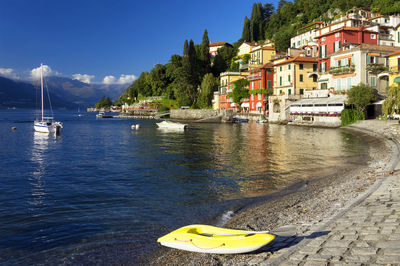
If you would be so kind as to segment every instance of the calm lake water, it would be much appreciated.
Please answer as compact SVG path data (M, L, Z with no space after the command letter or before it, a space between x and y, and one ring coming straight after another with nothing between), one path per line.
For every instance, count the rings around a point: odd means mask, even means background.
M306 128L252 123L246 124L190 124L187 131L167 131L158 129L154 120L112 119L97 119L93 113L83 117L72 111L57 111L55 117L64 124L62 135L57 137L33 133L34 110L0 110L0 264L49 264L72 263L84 264L95 263L133 263L141 256L157 245L156 239L163 234L178 227L193 223L222 223L221 215L263 198L263 196L278 191L295 184L301 185L305 180L334 174L339 169L350 169L365 163L368 148L361 138L339 130ZM131 124L140 124L140 130L131 130ZM12 131L11 126L16 126L18 130Z

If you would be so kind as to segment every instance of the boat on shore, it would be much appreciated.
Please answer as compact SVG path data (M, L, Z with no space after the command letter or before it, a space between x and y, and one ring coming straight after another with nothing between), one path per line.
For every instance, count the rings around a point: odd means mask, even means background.
M60 134L60 131L63 126L61 122L54 121L54 120L53 116L49 117L44 116L44 99L43 72L43 65L42 63L40 67L41 71L41 76L40 80L41 86L41 120L36 119L34 122L34 131L42 133L52 134L56 134L56 135ZM51 109L51 104L50 107Z
M222 228L206 225L190 225L178 229L162 237L157 240L161 245L173 248L195 252L221 254L231 254L246 253L254 251L264 246L273 240L276 237L266 231L257 232L253 231L238 230Z
M176 122L167 121L163 121L159 123L156 123L159 128L176 129L182 129L182 130L186 128L187 126L187 124L178 123Z

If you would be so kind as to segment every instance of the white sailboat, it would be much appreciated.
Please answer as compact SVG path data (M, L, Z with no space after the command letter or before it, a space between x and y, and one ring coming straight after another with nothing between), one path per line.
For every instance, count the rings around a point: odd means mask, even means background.
M44 114L43 85L43 66L41 63L41 120L35 120L34 123L34 129L36 132L47 133L59 134L62 127L63 127L61 122L56 122L53 117L45 117Z

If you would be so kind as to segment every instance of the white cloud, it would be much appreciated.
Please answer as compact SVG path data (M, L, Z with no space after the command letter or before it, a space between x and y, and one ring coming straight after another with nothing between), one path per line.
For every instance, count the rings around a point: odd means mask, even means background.
M128 75L122 74L118 79L115 77L111 75L104 77L103 82L105 84L127 84L131 83L135 80L137 79L135 75Z
M92 79L96 76L92 75L84 74L74 74L73 77L73 79L78 80L85 83L90 84Z
M116 82L116 78L114 76L110 75L105 77L104 76L103 83L106 84L115 84Z
M59 75L61 74L56 71L52 70L48 65L43 65L43 76L54 76ZM39 79L41 75L41 67L38 67L31 70L31 78L35 80Z
M17 79L18 77L14 72L14 70L10 68L0 68L0 76L3 76L9 78Z

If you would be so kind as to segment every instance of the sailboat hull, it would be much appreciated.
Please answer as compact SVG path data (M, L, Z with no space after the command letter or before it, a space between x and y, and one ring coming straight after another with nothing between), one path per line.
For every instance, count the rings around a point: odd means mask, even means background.
M62 127L62 124L59 122L43 122L35 121L34 126L34 130L37 132L51 134L59 134Z

